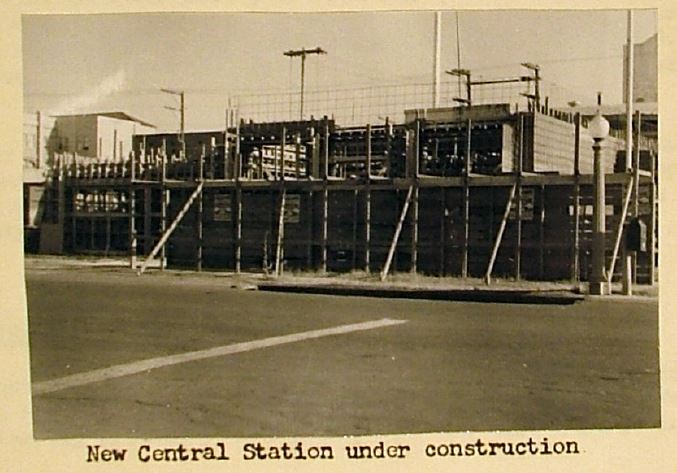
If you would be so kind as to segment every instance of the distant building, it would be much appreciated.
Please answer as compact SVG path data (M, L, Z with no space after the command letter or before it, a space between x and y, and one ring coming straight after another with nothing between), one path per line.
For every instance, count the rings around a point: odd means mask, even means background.
M633 90L633 102L657 102L658 98L658 35L655 34L643 42L634 45ZM627 71L627 46L624 46L624 78ZM626 95L626 84L623 80L623 91L624 103Z
M65 156L70 159L75 155L78 160L107 161L122 161L133 150L132 143L133 136L138 133L147 133L155 129L153 125L130 116L123 112L114 112L52 116L40 112L23 114L23 177L25 250L32 251L60 252L62 243L60 238L50 238L50 230L54 226L42 220L50 198L48 182L50 166L54 163L56 156Z
M54 152L69 154L74 153L83 158L94 158L101 161L120 161L126 158L133 149L132 141L134 134L149 133L156 129L153 125L133 117L123 112L107 112L76 115L64 115L56 117L55 136L52 144Z

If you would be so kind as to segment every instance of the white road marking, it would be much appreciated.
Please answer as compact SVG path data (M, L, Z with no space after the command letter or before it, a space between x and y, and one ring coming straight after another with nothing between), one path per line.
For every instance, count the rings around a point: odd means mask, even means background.
M173 355L152 358L90 371L51 380L34 383L32 391L34 395L45 394L69 388L149 371L155 369L193 361L239 353L311 339L372 329L405 323L407 320L383 319L338 326L330 328L314 330L292 334L239 343Z

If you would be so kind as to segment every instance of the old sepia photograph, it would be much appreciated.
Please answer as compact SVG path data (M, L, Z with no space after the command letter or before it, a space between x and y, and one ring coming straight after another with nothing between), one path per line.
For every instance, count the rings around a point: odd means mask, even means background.
M435 10L350 12L26 14L21 17L23 85L23 223L33 439L65 439L333 437L451 432L543 431L528 448L542 453L580 453L577 443L548 440L547 432L604 429L660 429L662 424L659 340L658 15L656 9L608 10ZM421 455L436 457L472 455L483 450L432 442ZM348 458L405 458L406 448L381 444ZM327 451L295 441L275 453L323 458ZM243 458L275 458L271 445L251 442ZM498 455L515 455L512 443L494 447ZM226 457L225 444L212 443L212 455Z

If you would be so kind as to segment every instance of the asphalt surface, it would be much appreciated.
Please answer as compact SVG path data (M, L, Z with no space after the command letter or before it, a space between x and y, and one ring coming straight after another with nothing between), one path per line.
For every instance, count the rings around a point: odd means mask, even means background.
M183 363L32 396L35 438L325 436L479 430L527 430L660 427L660 402L658 340L658 305L656 299L594 299L563 306L551 305L456 302L277 293L233 289L228 278L151 274L142 277L104 268L27 270L27 278L32 380L34 384L131 362L296 333L388 318L408 321L401 324L329 336Z

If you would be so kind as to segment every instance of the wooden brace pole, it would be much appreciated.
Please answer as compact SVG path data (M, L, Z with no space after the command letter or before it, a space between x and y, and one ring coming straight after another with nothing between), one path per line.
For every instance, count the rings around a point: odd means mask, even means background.
M286 190L282 187L279 212L278 227L277 242L276 249L275 272L275 277L277 277L281 274L281 270L282 248L284 236L284 218L285 208Z
M143 241L144 239L143 248L144 254L147 254L152 248L151 215L151 208L152 190L150 186L144 184L143 191L144 205L143 216L144 226Z
M235 196L235 272L239 274L241 271L242 237L242 218L243 214L242 193L242 189L239 180L236 181Z
M135 221L136 217L136 194L134 184L136 178L135 171L135 156L133 153L130 157L130 165L129 196L129 251L130 249L129 257L131 269L135 269L137 265L137 246L136 223ZM74 227L73 232L74 241L76 233ZM114 141L114 150L116 145ZM114 130L116 135L117 131L118 130Z
M381 281L385 280L388 274L396 248L403 225L405 219L408 211L409 205L414 191L414 187L412 184L409 188L405 202L402 210L400 216L389 250L385 264L381 272L380 277Z
M164 234L166 230L166 225L168 201L167 193L169 192L166 187L167 158L166 151L166 140L163 139L160 157L161 161L161 172L160 176L161 190L161 217L160 226L161 234ZM160 269L162 272L165 268L166 262L166 250L164 245L161 249L160 258Z
M622 212L617 231L612 257L607 275L607 281L611 284L615 267L615 263L619 252L622 239L624 225L628 212L632 194L633 194L634 180L633 176L631 175L628 182L627 189L624 199Z
M201 194L203 188L204 182L200 182L197 187L188 199L172 223L145 260L137 272L137 275L141 275L146 269L152 260L166 243L171 235L178 226L199 194Z
M580 188L579 177L577 174L575 178L576 179L574 187L574 205L573 209L574 213L574 232L572 245L571 276L571 281L578 281L580 277Z
M419 190L418 186L414 186L412 201L412 214L411 218L412 222L411 249L411 272L416 274L418 267L418 252L419 230Z
M201 191L197 197L197 216L196 235L198 244L196 258L196 267L197 271L202 271L203 263L203 254L204 248L203 241L204 237L203 224L204 216L203 218L204 209L203 194ZM199 158L198 165L198 182L204 182L204 163L206 155L206 147L203 143Z
M656 200L656 181L655 158L652 151L649 155L651 162L651 181L649 189L650 218L649 222L650 226L648 234L649 238L649 259L649 283L652 287L655 283L656 275L656 221L657 215Z
M446 192L444 187L440 187L440 219L439 224L440 228L439 239L439 276L441 277L445 276L445 271L446 267L445 262L446 255L445 251L446 239Z
M370 272L371 260L371 190L368 180L365 189L365 258L364 265L366 274Z
M485 283L488 285L491 281L491 276L502 238L509 216L513 201L515 197L517 186L516 182L512 187L510 193L499 229L492 251L490 259L485 276Z
M324 184L322 192L322 224L321 247L321 271L326 273L327 269L328 245L327 246L328 238L328 191L327 182L325 176Z
M461 276L465 279L468 275L468 266L470 211L470 192L469 183L471 168L472 121L468 118L467 123L466 153L464 166L463 187L463 226L464 224L463 235L462 259L461 266Z
M514 276L517 281L521 278L521 265L522 243L522 178L524 155L524 115L520 115L519 130L520 135L519 150L517 162L517 168L515 174L515 182L517 186L516 195L516 241L514 259ZM539 251L542 251L542 245L539 245ZM542 230L542 223L538 228Z

